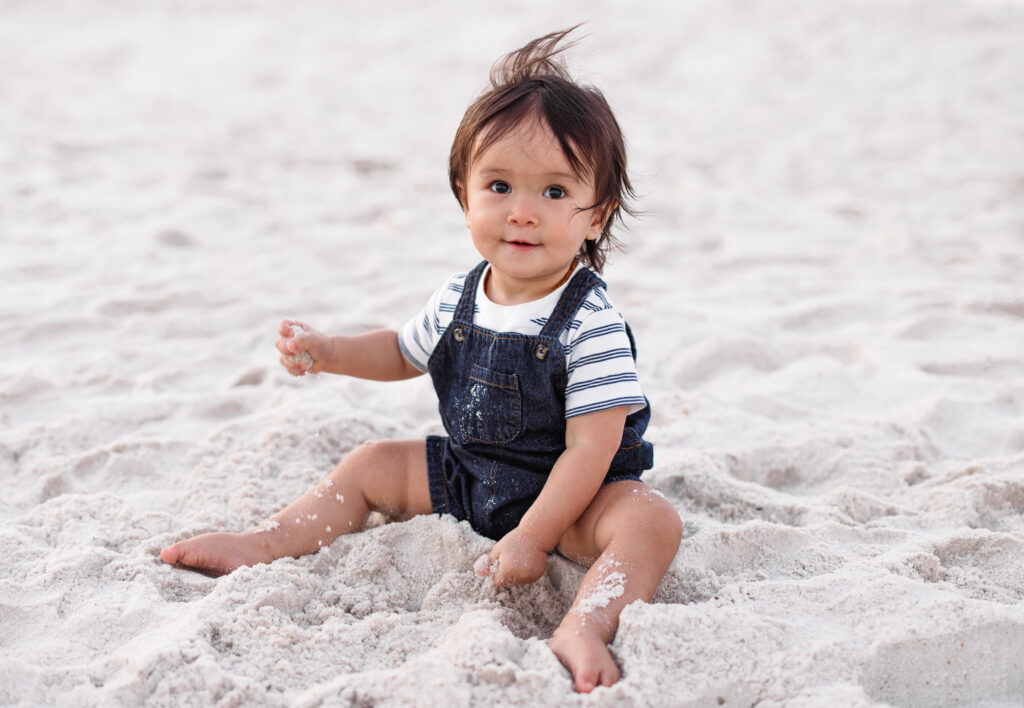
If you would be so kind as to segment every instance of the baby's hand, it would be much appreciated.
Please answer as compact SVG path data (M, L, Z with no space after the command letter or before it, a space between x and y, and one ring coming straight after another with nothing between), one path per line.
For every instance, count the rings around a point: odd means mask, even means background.
M495 585L502 587L534 582L545 573L547 561L547 554L534 539L518 529L514 529L503 537L494 547L489 554L478 559L474 566L476 574L485 577L490 576Z
M284 319L279 326L279 337L275 345L281 354L280 362L291 375L300 376L310 373L318 373L323 370L329 357L330 339L325 335L301 322Z

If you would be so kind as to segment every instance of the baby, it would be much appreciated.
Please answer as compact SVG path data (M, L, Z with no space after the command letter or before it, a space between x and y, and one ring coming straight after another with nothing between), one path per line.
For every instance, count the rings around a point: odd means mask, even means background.
M634 338L597 275L615 241L611 229L633 192L625 170L624 140L610 107L598 89L573 82L560 60L561 42L574 28L542 37L501 59L492 70L491 87L467 109L450 153L450 182L476 249L485 260L470 271L452 276L400 331L379 330L355 336L326 335L302 322L281 322L277 344L283 366L293 375L326 372L379 380L398 380L430 373L447 435L411 440L369 442L355 449L319 484L262 525L243 533L209 533L163 548L162 560L219 573L284 557L311 553L340 534L358 531L371 510L402 520L418 514L451 514L497 542L475 570L501 587L534 582L545 573L548 553L556 552L589 567L573 604L548 644L583 693L615 683L621 675L608 649L624 607L636 600L649 601L678 550L682 523L673 507L639 479L653 464L652 446L642 438L651 412L636 375Z

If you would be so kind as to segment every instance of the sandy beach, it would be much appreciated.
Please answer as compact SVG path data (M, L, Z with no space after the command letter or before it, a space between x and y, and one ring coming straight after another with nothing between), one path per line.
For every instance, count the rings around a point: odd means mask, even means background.
M0 0L0 587L0 706L984 706L1024 706L1024 6L1019 0L709 1L514 3L410 3ZM251 528L320 480L345 453L369 439L425 436L443 431L428 378L385 384L321 375L293 379L277 364L276 324L289 316L336 333L400 327L447 277L478 262L447 180L447 151L464 108L484 88L491 62L534 37L588 20L570 67L604 91L626 132L639 209L605 273L610 293L638 336L640 377L651 404L655 466L643 478L671 501L684 521L684 541L653 602L627 607L612 649L624 679L583 696L545 643L570 604L584 569L556 556L536 584L500 590L472 571L492 542L446 516L400 523L373 516L365 533L341 537L315 554L212 578L161 563L158 549L200 532Z

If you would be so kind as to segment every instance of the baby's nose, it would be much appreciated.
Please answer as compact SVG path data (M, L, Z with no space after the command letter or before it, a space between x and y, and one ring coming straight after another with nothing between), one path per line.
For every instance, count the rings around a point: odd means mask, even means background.
M537 212L533 200L526 198L518 198L513 201L507 218L509 223L517 226L537 225Z

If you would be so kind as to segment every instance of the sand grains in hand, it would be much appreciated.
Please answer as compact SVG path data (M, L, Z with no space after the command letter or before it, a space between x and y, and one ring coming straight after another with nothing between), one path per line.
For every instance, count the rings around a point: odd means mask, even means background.
M308 351L303 350L293 355L289 355L285 357L288 361L301 368L303 372L307 372L311 370L313 365L313 360ZM306 330L302 327L294 324L290 326L293 338L306 333Z

